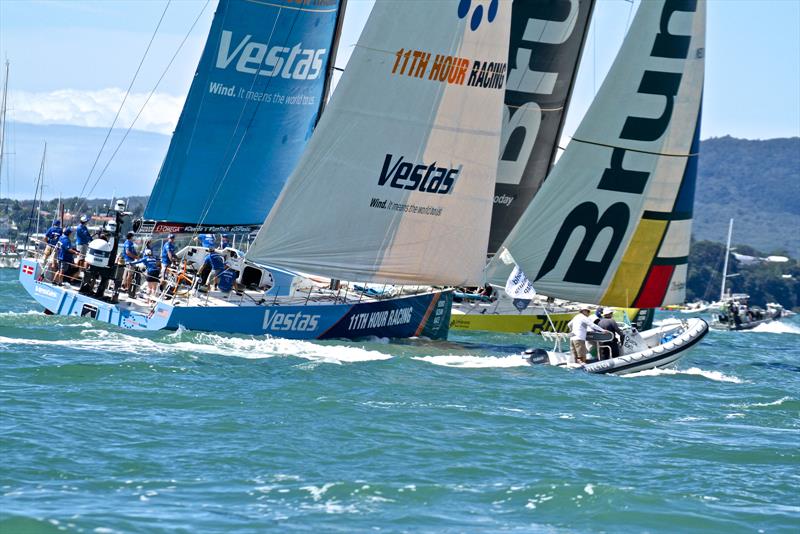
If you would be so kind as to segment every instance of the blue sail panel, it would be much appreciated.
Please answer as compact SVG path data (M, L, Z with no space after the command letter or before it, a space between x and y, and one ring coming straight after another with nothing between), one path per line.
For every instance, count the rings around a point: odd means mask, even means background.
M341 0L316 0L310 3L291 0L220 0L197 71L165 159L144 214L145 219L195 225L257 225L262 223L310 138L322 104Z

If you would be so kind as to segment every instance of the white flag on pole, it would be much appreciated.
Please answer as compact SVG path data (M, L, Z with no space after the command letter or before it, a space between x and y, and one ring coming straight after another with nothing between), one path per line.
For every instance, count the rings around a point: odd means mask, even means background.
M517 299L524 299L528 300L532 299L536 292L532 284L516 264L514 269L506 282L505 291L510 297Z

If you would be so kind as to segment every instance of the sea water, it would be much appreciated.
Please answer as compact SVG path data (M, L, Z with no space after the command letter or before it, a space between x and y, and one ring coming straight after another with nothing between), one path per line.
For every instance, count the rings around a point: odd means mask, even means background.
M0 533L35 532L410 532L799 532L800 526L800 322L795 318L747 332L712 332L671 370L643 372L629 377L603 376L528 364L515 353L543 342L534 336L451 332L450 341L309 342L182 331L134 334L81 318L47 317L16 282L16 271L0 269Z

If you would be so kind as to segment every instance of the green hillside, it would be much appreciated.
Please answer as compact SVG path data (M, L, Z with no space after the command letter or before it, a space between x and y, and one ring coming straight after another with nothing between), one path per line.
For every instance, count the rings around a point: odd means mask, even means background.
M782 251L795 258L800 257L800 137L763 140L746 140L726 136L702 141L695 201L693 235L696 240L725 241L729 218L735 218L733 244L745 244L769 253Z

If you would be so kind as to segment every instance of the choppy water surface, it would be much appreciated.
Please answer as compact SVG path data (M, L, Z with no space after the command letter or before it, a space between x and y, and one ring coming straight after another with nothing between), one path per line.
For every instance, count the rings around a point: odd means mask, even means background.
M0 532L171 532L352 531L523 532L650 531L797 532L800 525L800 320L770 325L750 333L712 333L673 370L644 373L629 378L598 376L546 367L530 367L512 353L538 342L533 336L451 332L451 342L306 342L185 332L134 335L86 320L44 316L16 283L16 272L0 269Z

